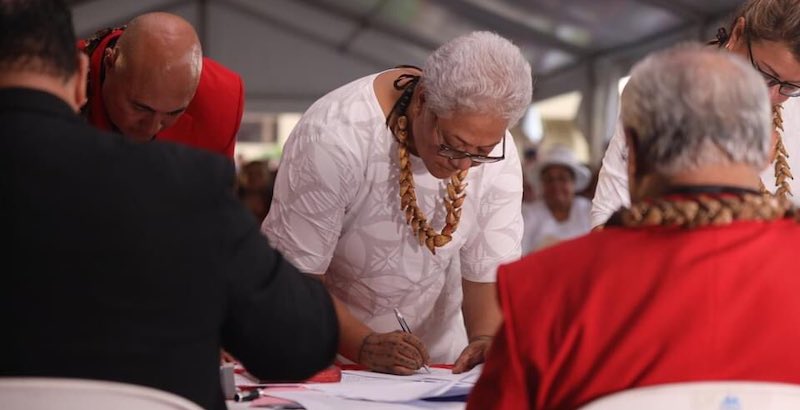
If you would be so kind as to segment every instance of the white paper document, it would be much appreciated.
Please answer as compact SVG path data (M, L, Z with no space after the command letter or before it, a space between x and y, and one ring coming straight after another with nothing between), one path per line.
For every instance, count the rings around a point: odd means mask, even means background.
M383 410L464 410L467 405L463 402L429 402L420 400L411 402L393 403L386 402L378 403L371 401L356 400L339 397L320 391L309 390L307 391L290 391L271 393L269 395L293 401L301 405L307 410L374 410L378 409Z
M305 386L309 389L324 392L330 395L350 399L384 402L406 402L425 399L449 397L467 395L471 390L480 374L481 365L463 374L454 374L448 369L431 369L432 373L423 372L408 376L398 376L371 372L355 371L349 371L343 372L343 378L341 383L331 384L309 384Z
M468 372L457 374L453 374L451 369L433 368L430 369L431 373L421 369L414 374L406 376L387 374L361 370L346 370L342 372L342 383L382 380L392 380L405 382L412 381L432 382L439 381L458 381L472 384L476 383L483 365L479 365Z

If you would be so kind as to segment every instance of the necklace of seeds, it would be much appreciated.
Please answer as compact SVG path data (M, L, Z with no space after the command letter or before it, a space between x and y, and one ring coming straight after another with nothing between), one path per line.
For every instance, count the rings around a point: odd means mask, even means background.
M782 218L793 213L790 201L784 197L749 194L714 196L706 194L702 194L695 197L674 199L662 199L633 203L630 208L623 209L619 217L622 225L628 227L663 226L671 226L689 228L726 225L736 221L767 221Z
M775 155L774 164L775 185L777 189L774 194L770 193L765 186L760 180L760 189L762 194L768 196L775 196L781 198L787 198L793 195L791 191L788 179L793 179L787 159L789 155L783 143L783 135L782 105L774 105L772 109L773 117L773 124L777 139L776 140L774 155Z
M468 170L463 170L452 176L447 185L447 194L444 198L444 204L447 212L446 223L441 232L437 232L431 225L424 213L418 206L413 175L411 169L408 147L408 120L406 115L400 115L396 121L393 132L398 142L397 154L400 167L399 190L401 209L405 212L406 222L417 237L421 246L426 246L432 254L436 255L436 248L444 246L452 240L452 236L459 224L463 205L466 196L465 189L467 185L464 181Z
M773 124L777 134L775 163L774 170L776 180L775 184L777 188L775 196L786 198L793 196L787 179L793 179L787 159L789 155L783 143L783 134L782 105L775 105L773 108Z

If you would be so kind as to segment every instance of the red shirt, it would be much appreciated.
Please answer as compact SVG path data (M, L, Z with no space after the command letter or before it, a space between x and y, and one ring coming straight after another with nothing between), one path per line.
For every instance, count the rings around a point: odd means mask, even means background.
M162 140L175 141L222 154L232 158L237 134L242 118L244 101L243 82L239 75L211 59L204 57L200 81L196 93L185 111L172 126L158 133L155 139ZM94 39L79 41L79 47L83 50L87 49L89 41L98 41L97 46L90 50L89 99L87 106L87 116L90 123L99 128L110 131L114 128L107 114L101 91L101 75L104 50L123 33L124 29L114 29Z
M685 230L674 228L609 228L538 252L498 269L498 289L504 321L491 350L482 375L470 397L467 409L574 409L604 395L635 387L674 382L708 380L740 380L800 383L800 268L796 249L800 241L800 224L789 220L770 222L736 222L727 226Z

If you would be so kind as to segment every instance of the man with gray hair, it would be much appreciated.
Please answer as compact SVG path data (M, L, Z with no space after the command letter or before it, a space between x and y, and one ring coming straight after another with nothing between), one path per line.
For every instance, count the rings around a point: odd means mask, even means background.
M603 395L640 386L704 380L744 380L800 383L800 327L787 325L785 318L800 315L795 250L786 245L800 241L800 226L796 220L784 217L790 213L788 201L759 193L759 172L769 160L771 138L770 102L762 77L739 56L698 46L679 46L653 55L636 65L622 97L622 118L629 151L629 177L633 205L616 213L604 230L550 248L498 269L498 289L504 321L490 352L483 373L470 398L468 409L550 409L577 408Z
M270 210L261 227L273 245L303 271L323 280L335 298L341 325L340 355L374 370L408 375L429 362L455 364L453 372L461 372L481 362L500 321L494 286L496 265L518 259L522 232L521 203L521 165L512 139L507 129L519 119L532 100L532 78L529 64L515 45L492 32L476 32L453 39L436 50L427 60L423 70L405 66L364 77L329 93L310 107L294 129L285 146ZM408 324L402 332L398 323L403 316Z

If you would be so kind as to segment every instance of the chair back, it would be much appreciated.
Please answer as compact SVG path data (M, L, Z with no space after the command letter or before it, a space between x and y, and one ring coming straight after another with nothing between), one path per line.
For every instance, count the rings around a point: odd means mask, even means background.
M579 410L639 410L644 409L655 410L800 410L800 385L772 382L717 381L719 382L687 382L666 384L635 388L614 393L600 398L580 408Z
M101 409L130 410L203 410L198 405L185 398L163 391L147 387L117 382L62 378L20 377L0 377L0 407L4 410L49 410L53 409L66 410Z

